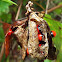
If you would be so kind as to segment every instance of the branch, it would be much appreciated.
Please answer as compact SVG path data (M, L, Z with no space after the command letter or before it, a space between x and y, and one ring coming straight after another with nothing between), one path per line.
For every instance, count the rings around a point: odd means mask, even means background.
M49 13L55 10L56 9L60 8L61 6L62 8L62 4L60 5L58 5L52 8L47 11Z
M20 13L20 10L22 6L23 1L21 0L21 2L16 15L15 20L17 20ZM13 51L17 43L16 41L12 47L12 49ZM16 23L17 23L17 22L16 21Z
M47 15L47 12L49 4L49 0L47 0L46 9L45 15L46 13Z
M33 2L43 9L44 10L45 10L43 6L38 3L34 1Z
M49 13L61 7L62 7L62 3L61 5L58 5L48 10L47 13ZM40 11L43 13L45 13L45 11Z
M20 11L22 4L23 1L21 0L21 2L16 15L15 20L17 20L20 13Z
M4 42L2 45L0 56L0 62L1 62L4 52Z

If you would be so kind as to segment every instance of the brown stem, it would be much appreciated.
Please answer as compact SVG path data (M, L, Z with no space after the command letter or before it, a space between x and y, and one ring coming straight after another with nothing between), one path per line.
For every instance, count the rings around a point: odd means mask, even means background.
M49 0L47 0L46 9L45 15L46 13L47 15L47 12L49 4Z
M45 10L43 6L38 3L34 1L35 5L36 4L44 10Z
M49 13L55 10L56 9L60 8L61 6L62 8L62 4L60 5L58 5L52 8L47 11ZM43 13L45 13L45 11L40 11Z
M62 8L62 4L60 5L58 5L48 10L48 14L49 13L55 10L56 9L60 8L61 6Z
M21 0L21 2L16 15L15 20L17 20L19 15L22 4L23 1Z
M1 62L4 52L4 42L2 45L0 56L0 62Z

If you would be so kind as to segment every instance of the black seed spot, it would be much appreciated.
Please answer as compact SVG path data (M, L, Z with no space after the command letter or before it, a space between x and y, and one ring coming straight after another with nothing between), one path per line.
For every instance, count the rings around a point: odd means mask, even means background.
M11 30L14 31L19 27L16 27Z
M39 41L39 44L45 44L47 42L41 41Z

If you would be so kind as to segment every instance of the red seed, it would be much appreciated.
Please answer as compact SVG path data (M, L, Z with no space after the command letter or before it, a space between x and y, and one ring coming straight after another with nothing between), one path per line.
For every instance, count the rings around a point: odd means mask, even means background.
M39 48L41 45L42 44L39 44Z
M27 55L29 55L28 48L27 49Z
M40 42L42 39L42 35L40 34L38 34L38 38Z
M52 31L54 38L56 36L56 32L52 30L51 33Z
M9 29L8 35L11 35L13 33L12 29Z

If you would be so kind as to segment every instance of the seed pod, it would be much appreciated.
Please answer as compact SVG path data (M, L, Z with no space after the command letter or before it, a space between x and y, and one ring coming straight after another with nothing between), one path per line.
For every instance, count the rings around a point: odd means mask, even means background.
M29 36L28 47L29 55L33 58L43 59L44 58L44 54L41 54L41 52L38 45L39 45L38 35L37 26L35 22L33 21L29 21L29 28L28 26L29 30Z
M17 29L14 33L17 38L19 43L22 48L22 59L24 59L26 55L27 43L27 36L28 30L26 28L26 30L20 26L19 25Z

